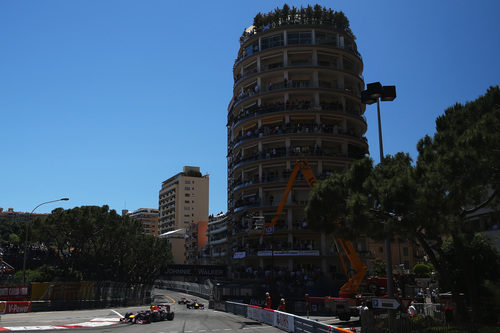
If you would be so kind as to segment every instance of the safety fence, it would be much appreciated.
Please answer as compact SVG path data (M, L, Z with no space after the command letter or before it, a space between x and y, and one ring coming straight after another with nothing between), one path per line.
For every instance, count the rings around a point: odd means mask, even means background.
M256 306L233 302L227 301L225 302L225 311L264 323L268 325L273 326L288 332L321 333L323 332L328 333L332 332L347 333L352 333L352 331L345 329L311 320L291 314L271 309L263 308ZM219 303L214 309L223 310Z
M174 281L161 280L155 282L155 285L160 288L170 289L187 293L191 294L208 299L212 299L214 286L209 282L206 284L190 283L192 282Z
M0 296L0 314L9 313L32 312L64 310L101 308L123 306L129 306L147 304L151 304L152 289L152 285L135 284L133 285L125 283L106 281L83 281L79 282L42 282L44 283L33 282L31 286L31 291L29 294L27 286L0 288L2 292ZM16 297L22 297L23 301L16 300Z

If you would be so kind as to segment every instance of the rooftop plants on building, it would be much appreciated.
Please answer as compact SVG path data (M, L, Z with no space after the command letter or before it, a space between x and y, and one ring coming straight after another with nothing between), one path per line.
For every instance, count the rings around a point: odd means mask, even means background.
M350 37L355 38L350 28L348 19L341 10L338 12L331 9L328 9L317 4L314 7L310 6L297 8L293 6L291 8L286 4L281 8L277 8L265 14L259 13L254 17L252 29L245 29L240 39L241 43L248 37L261 31L286 25L308 24L315 25L325 25L330 27L336 31L348 34Z

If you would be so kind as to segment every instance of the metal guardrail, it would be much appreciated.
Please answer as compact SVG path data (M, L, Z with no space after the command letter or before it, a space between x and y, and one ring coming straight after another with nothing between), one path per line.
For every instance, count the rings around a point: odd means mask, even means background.
M233 302L228 302L230 301L226 302L226 312L229 312L238 315L242 316L247 317L247 305L245 304Z
M162 281L156 283L156 284L166 288L184 292L209 299L213 296L213 286L204 284L200 284L188 282L176 281Z
M329 325L321 323L307 319L295 316L294 322L295 332L315 332L319 333L323 332L328 333L332 332L332 327Z

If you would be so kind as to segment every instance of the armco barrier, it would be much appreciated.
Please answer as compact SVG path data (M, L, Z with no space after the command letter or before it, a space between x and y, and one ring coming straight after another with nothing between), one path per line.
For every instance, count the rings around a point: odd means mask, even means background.
M311 320L297 316L295 316L294 327L294 332L306 332L329 333L333 332L344 333L352 333L352 331L346 329L340 328L330 325L321 323Z
M229 312L238 315L246 317L248 316L247 307L247 306L248 305L234 302L228 302L230 301L224 303L226 303L226 312Z
M247 305L247 313L248 313L247 317L267 324L270 325L274 326L275 321L274 319L275 313L274 315L274 310L270 309L264 309L264 308L252 305Z
M0 301L0 314L26 313L31 312L32 302L30 301Z
M209 299L210 299L213 294L213 289L211 286L207 285L188 282L178 281L170 281L165 280L161 281L157 281L157 285L159 285L164 288L185 292L191 294Z
M352 333L352 331L321 323L284 312L277 311L256 306L227 301L226 304L226 311L234 314L243 316L281 329L288 332L327 333L331 333L335 332L342 333Z

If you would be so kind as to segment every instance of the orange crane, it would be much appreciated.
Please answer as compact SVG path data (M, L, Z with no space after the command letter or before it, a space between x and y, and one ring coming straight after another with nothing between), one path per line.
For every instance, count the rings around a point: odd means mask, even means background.
M367 267L360 259L350 241L337 238L335 244L340 255L339 257L348 280L340 289L339 296L348 298L354 296L357 292L361 283L365 276L367 271ZM264 230L268 230L267 227L274 227L279 220L294 182L299 171L301 171L305 178L308 184L311 189L318 182L307 161L303 160L301 161L297 161L292 171L283 197L279 205L276 213L270 223L266 224ZM355 273L351 276L349 276L349 272L345 261L341 253L341 249L349 261Z

